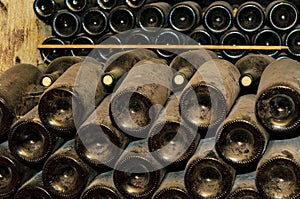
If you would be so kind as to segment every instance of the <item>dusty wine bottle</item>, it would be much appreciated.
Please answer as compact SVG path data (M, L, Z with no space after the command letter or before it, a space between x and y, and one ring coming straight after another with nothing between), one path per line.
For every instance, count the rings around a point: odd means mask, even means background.
M232 189L230 195L229 193L228 199L263 199L263 197L258 191L256 187L255 182L256 172L249 172L251 173L241 174L237 175Z
M33 5L34 11L37 17L45 23L48 24L50 24L53 16L58 10L65 8L65 4L64 0L35 0Z
M26 182L18 189L14 197L14 199L35 198L50 199L54 199L51 195L45 188L42 181L42 171L39 172Z
M247 170L251 171L255 169L259 160L263 155L266 149L268 143L269 137L268 133L260 124L256 119L254 109L255 111L256 96L252 94L244 95L238 98L235 104L227 117L223 123L218 129L215 148L219 156L238 171L240 172L244 172Z
M63 144L64 140L56 136L53 133L49 132L41 122L38 115L38 107L36 106L21 118L16 121L12 126L8 136L8 140L9 148L11 152L18 160L24 164L29 165L42 165L51 154Z
M99 9L94 7L94 8L89 9L83 14L82 19L82 25L83 29L88 35L92 36L97 37L104 33L107 29L108 25L108 21L107 14L103 11L99 10Z
M177 172L169 172L166 176L162 183L155 193L153 195L152 199L164 199L168 198L185 199L190 199L190 197L187 192L184 183L184 171L179 171Z
M233 25L233 11L232 7L228 2L224 1L216 1L212 3L205 9L203 16L204 23L204 27L206 28L212 33L216 35L221 34L225 32L230 29Z
M167 167L171 168L176 171L184 169L187 162L194 153L198 145L200 139L200 135L194 130L184 123L181 119L179 108L179 101L176 95L172 95L169 99L157 120L154 123L150 130L148 138L148 146L149 150L152 154L159 162Z
M62 56L66 56L66 54L67 54L65 49L57 49L53 48L55 49L40 49L40 52L42 60L47 64L54 60L54 59L58 58ZM42 44L44 45L53 44L64 45L65 43L64 41L54 36L51 36L44 40Z
M273 30L266 27L253 36L253 41L251 42L255 45L262 46L281 46L282 44L282 38L279 34L279 33ZM265 54L271 56L275 56L281 51L277 50L258 50L257 52L260 54Z
M165 60L157 59L153 59L149 60L144 60L137 63L129 72L113 95L110 107L110 116L114 124L130 137L139 139L147 137L149 129L157 117L168 98L170 94L172 72L170 67L165 62Z
M258 31L264 25L265 21L265 17L264 8L260 3L253 1L247 1L239 6L237 9L237 12L235 16L236 26L239 29L249 34Z
M79 129L75 137L75 149L80 158L86 162L89 165L99 172L104 170L113 168L116 162L127 145L129 141L128 138L113 125L110 119L109 112L109 105L111 101L111 96L107 96L100 104L96 109L83 124Z
M140 8L140 9L137 14L137 22L138 26L147 31L155 30L158 28L166 28L168 25L168 16L171 6L169 3L165 2L157 2L155 3L147 4Z
M138 62L142 60L153 58L157 58L157 56L153 51L146 49L137 49L133 50L130 50L117 53L111 56L106 62L104 68L104 73L102 77L101 78L104 88L106 88L107 92L112 92L114 88L118 82L120 78L124 75Z
M144 140L134 141L129 144L116 164L113 175L113 180L116 187L122 195L128 198L140 198L138 199L150 198L157 189L161 183L163 179L165 174L165 170L163 166L155 160L151 154L148 150L147 144L147 140L145 138Z
M281 59L273 62L265 69L262 75L257 94L257 100L255 109L256 109L255 113L259 121L269 132L273 136L289 136L289 132L291 135L300 125L300 114L299 110L300 104L300 89L299 85L300 71L299 72L300 65L297 61L290 59ZM282 67L286 68L284 73L278 71L282 71Z
M267 55L259 54L249 54L239 59L235 64L235 65L239 70L241 74L241 76L239 80L239 82L241 89L241 93L244 94L256 94L260 80L262 74L264 70L268 65L274 61L275 61L275 59Z
M135 15L132 10L128 7L124 5L119 5L121 6L117 6L110 11L108 18L109 26L112 31L116 33L120 33L134 28L135 26Z
M9 152L8 146L8 142L7 141L5 142L0 144L0 174L1 178L0 183L0 197L3 198L12 198L15 193L21 185L33 176L33 175L37 172L32 169L23 165Z
M50 157L45 163L43 167L42 177L43 183L45 187L50 193L52 195L57 198L78 198L87 185L90 183L97 173L90 167L81 160L77 154L74 148L74 138L66 143L53 154Z
M198 44L203 45L212 45L216 43L217 43L216 38L205 29L203 25L199 26L194 29L192 31L189 35L191 38L191 39L195 40Z
M87 186L81 195L80 199L102 198L117 199L124 199L124 198L119 192L116 188L113 182L113 171L111 171L104 173L100 174L94 178L92 182Z
M296 28L292 30L288 33L286 35L284 41L285 45L289 47L288 49L288 53L291 55L295 57L300 57L300 26L297 26Z
M225 118L232 106L239 93L240 90L238 81L240 77L240 73L236 67L231 63L223 59L214 59L208 61L201 65L183 90L180 99L180 106L182 117L186 122L198 128L201 134L215 132L213 129L219 125Z
M81 28L81 18L76 14L69 11L65 9L66 10L61 10L56 13L53 17L52 24L52 28L54 35L55 35L62 38L70 38L74 36L80 32Z
M277 0L272 2L266 7L267 18L270 26L274 28L275 30L280 31L286 31L291 29L297 25L299 14L298 8L290 1L281 0Z
M235 178L235 170L229 165L222 161L222 159L218 157L216 152L214 150L215 139L213 136L212 138L202 139L200 143L196 152L188 162L186 166L185 171L184 180L186 188L188 192L192 198L222 199L226 198L230 191L233 185Z
M191 30L194 28L200 23L202 10L199 4L195 2L191 1L183 1L172 6L170 10L168 19L169 21L170 26L174 29L181 32L186 32Z
M222 35L219 42L222 45L229 45L234 46L245 45L249 45L250 43L249 37L245 34L235 28L231 28L233 29L227 31L223 34ZM248 52L247 50L221 50L221 52L224 58L228 60L230 60L234 62L241 58L245 56Z
M300 136L291 139L277 140L273 140L271 141L265 154L262 159L261 159L257 168L256 179L256 185L261 195L265 198L288 198L295 199L300 197L300 165L299 146Z
M81 57L67 56L61 56L63 57L59 57L50 62L48 66L47 65L47 69L41 79L40 84L46 88L52 85L68 68L75 64L83 61L83 58Z
M98 62L91 58L86 58L84 62L74 64L63 73L43 94L40 99L38 107L39 116L43 124L51 131L56 132L59 136L68 137L74 135L75 131L95 108L104 96L103 88L101 83L100 78L103 73L102 66Z
M81 35L77 35L72 41L71 43L74 45L78 45L85 44L93 45L95 44L92 38L86 35L82 34ZM70 51L72 56L82 56L82 57L86 56L90 56L92 49L85 48L82 48L78 49L71 49Z
M100 9L106 10L110 10L112 9L117 5L118 1L119 0L97 0L97 3Z
M29 64L17 64L4 71L0 76L0 117L0 136L5 135L9 131L12 124L19 117L23 115L31 109L38 104L39 96L44 92L43 88L39 85L39 81L41 78L43 73L36 66Z

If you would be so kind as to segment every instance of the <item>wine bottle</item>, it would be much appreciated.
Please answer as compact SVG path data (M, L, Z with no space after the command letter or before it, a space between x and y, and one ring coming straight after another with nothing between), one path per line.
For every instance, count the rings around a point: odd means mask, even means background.
M95 44L92 38L89 37L83 34L79 35L77 35L72 41L71 43L74 45L79 44L77 45L83 44L87 44L91 45ZM89 49L81 48L79 49L71 49L70 51L72 56L90 56L90 54L92 50L93 49Z
M282 44L282 38L279 34L279 33L273 30L268 28L265 28L263 29L253 36L253 42L251 42L255 45L262 46L281 46ZM258 50L257 52L260 54L265 54L271 56L276 56L281 51L277 50Z
M51 195L45 188L42 181L42 171L41 171L36 174L30 179L21 186L17 191L14 197L14 199L35 198L49 199L53 199L53 197Z
M113 171L111 171L104 173L100 174L94 178L92 182L87 186L81 195L80 199L100 198L120 199L124 199L124 198L119 192L116 188L113 182Z
M199 198L220 199L226 198L230 191L233 185L235 178L235 170L229 165L222 161L222 159L218 157L216 152L214 151L215 137L204 139L201 140L196 152L188 162L186 166L185 171L184 180L185 186L189 194L193 198Z
M202 10L199 4L195 2L191 1L183 1L172 6L172 7L169 13L169 23L172 28L178 31L182 32L186 32L191 30L195 27L200 23Z
M119 0L97 0L97 3L100 9L105 10L110 10L112 9L117 5L118 1Z
M193 50L184 52L179 54L171 61L170 66L171 68L175 70L174 73L172 81L172 91L175 92L182 90L195 73L199 67L207 61L218 58L216 54L209 50L198 49L200 50Z
M126 39L127 44L140 45L151 45L153 44L151 40L152 40L152 38L148 36L152 36L149 33L149 32L144 31L140 29L134 29L132 30L127 32L126 35L128 32L127 41Z
M129 141L127 137L113 125L110 119L109 112L109 105L111 101L111 96L107 96L100 104L96 109L83 124L79 129L75 137L75 149L80 158L84 161L89 165L99 172L104 170L113 168L116 162L127 145Z
M43 183L46 189L56 198L79 198L80 195L85 188L92 180L97 174L94 170L82 161L78 156L74 148L74 138L66 143L53 154L50 157L45 163L43 167L42 177Z
M165 174L165 168L156 161L148 150L147 144L147 140L145 139L139 141L131 142L127 147L120 158L116 164L113 174L113 180L116 187L122 195L128 198L150 198L157 189L161 183L163 179Z
M108 17L109 25L110 28L113 32L118 33L124 32L134 28L135 26L135 15L132 10L124 5L119 5L121 6L117 6L111 10Z
M184 171L179 171L177 172L170 172L168 173L160 186L154 194L152 198L152 199L156 199L175 198L186 199L190 199L190 197L187 192L184 183Z
M233 11L232 6L228 3L224 1L216 1L212 3L205 9L203 16L204 23L204 27L208 29L212 34L216 35L221 34L225 32L230 29L233 25Z
M117 53L111 56L105 63L103 76L101 78L104 88L106 88L107 92L112 92L114 88L118 82L120 78L124 75L138 62L142 60L153 58L157 58L157 56L153 51L146 49L137 49L133 50L129 50Z
M237 170L237 171L242 172L255 170L256 167L259 160L263 155L267 147L268 142L269 138L268 132L260 125L255 116L255 111L256 96L252 94L244 95L238 98L235 104L227 117L223 123L218 130L215 147L217 152L221 158Z
M73 136L76 130L101 101L104 96L103 88L99 78L103 73L102 66L92 58L87 59L83 62L74 64L63 73L44 93L41 97L38 106L39 116L43 124L51 131L55 132L60 136L65 137Z
M38 115L38 107L36 106L21 118L16 121L12 126L8 136L8 140L9 148L11 152L18 160L24 164L29 165L42 165L51 154L63 144L64 140L56 136L45 128L45 127L41 122Z
M155 3L147 4L140 8L137 14L137 22L138 26L147 31L154 31L159 28L166 28L168 25L168 15L171 8L170 4L166 2L157 2Z
M107 45L111 44L120 45L124 43L124 41L119 37L119 33L118 35L114 35L113 33L109 32L99 38L99 40L95 43L100 44ZM120 52L123 50L121 49L98 49L97 52L98 53L100 58L104 60L107 60L109 57L118 52Z
M261 28L262 28L265 23L265 17L264 8L260 3L253 1L247 1L239 6L237 9L237 12L235 16L236 26L239 29L249 34L257 31Z
M227 31L223 34L222 35L219 42L222 45L229 45L234 46L245 45L249 45L250 41L248 36L235 28L231 28L233 29ZM234 62L241 58L245 56L248 52L247 50L221 50L221 52L224 58L233 62Z
M97 37L101 35L107 30L108 24L108 18L106 13L94 7L94 8L89 9L83 14L82 19L82 25L83 29L88 35L92 36Z
M278 31L287 31L291 29L296 26L299 18L299 12L297 7L292 2L283 0L278 0L271 2L266 8L267 17L269 25Z
M149 150L155 158L162 164L171 168L176 171L184 169L187 162L194 153L198 145L200 139L200 135L181 120L179 108L179 101L176 95L172 95L169 99L157 120L154 123L150 130L148 140L148 146Z
M180 99L180 106L182 117L186 122L198 128L198 129L201 134L214 133L214 129L223 121L234 103L238 95L240 90L238 81L240 77L240 73L234 65L228 61L221 59L214 59L208 61L201 65L183 90Z
M54 35L55 35L62 38L70 38L74 36L80 32L81 30L81 19L78 15L67 10L59 10L53 17L52 24L52 28Z
M239 82L241 89L241 93L244 94L256 94L260 80L262 74L264 70L268 65L274 61L275 61L275 59L267 55L259 54L249 54L239 59L235 64L235 65L239 70L241 74L241 76L239 80Z
M203 45L212 45L216 43L217 43L216 38L211 34L201 25L202 26L197 27L194 29L192 31L189 35L191 38L191 39L195 40L198 44Z
M251 173L241 174L237 175L232 189L230 195L229 193L228 199L263 199L263 198L258 191L256 187L255 182L256 172L249 172Z
M65 1L67 7L71 12L80 14L92 7L95 7L96 5L96 0L65 0Z
M126 5L131 8L134 9L138 9L147 4L148 4L158 1L156 0L125 0L125 5Z
M67 56L61 56L63 57L59 57L50 62L48 66L47 65L47 69L41 79L40 84L46 88L52 85L68 68L75 64L83 61L83 58L81 57Z
M47 64L48 64L55 59L62 56L66 56L66 50L64 49L57 49L53 48L55 49L40 49L40 52L42 60ZM44 40L42 44L44 45L53 44L64 45L65 43L64 41L54 36L51 36Z
M34 107L34 106L38 104L39 96L44 92L43 88L39 85L39 81L43 73L35 66L30 64L17 64L4 71L0 76L0 135L2 136L7 134L13 122L19 117L23 115Z
M288 139L280 140L273 140L271 141L265 154L262 159L261 159L257 168L256 179L256 185L261 195L265 198L300 198L300 175L299 177L300 170L299 145L300 137Z
M131 69L118 88L114 93L110 106L110 116L114 124L126 134L135 139L138 139L147 137L149 129L157 117L168 98L170 94L172 72L171 70L164 60L158 59L152 59L150 60L144 60L139 62Z
M289 134L293 134L296 129L300 126L300 115L299 111L300 103L300 88L298 83L300 75L299 71L300 65L296 60L288 59L282 59L277 61L272 62L264 71L262 75L258 89L257 96L257 100L255 109L256 115L259 121L269 132L273 136L289 136ZM282 71L282 67L284 67L284 73L278 71Z
M37 17L45 23L48 24L50 24L53 16L58 10L65 8L65 4L64 0L35 0L33 5L34 11Z
M32 169L21 164L10 152L8 148L8 143L7 141L0 144L0 173L1 177L0 186L0 197L3 198L12 198L15 193L21 185L33 176L33 175L37 172Z
M284 41L285 45L288 46L288 52L291 56L296 57L300 57L300 47L299 49L300 43L300 26L297 26L297 27L286 34Z

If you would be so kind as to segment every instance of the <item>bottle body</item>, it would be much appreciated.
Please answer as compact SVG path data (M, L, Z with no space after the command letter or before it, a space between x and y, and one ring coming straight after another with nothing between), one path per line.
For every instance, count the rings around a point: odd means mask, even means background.
M110 30L116 33L119 33L127 31L134 28L135 26L135 15L131 9L123 5L113 8L110 12L108 17Z
M66 56L66 50L62 49L40 49L40 52L42 59L45 63L49 63L57 58L61 57L62 56ZM44 45L53 44L63 45L66 43L63 40L57 37L53 36L50 37L44 40L42 44Z
M108 21L107 14L103 11L100 10L96 8L91 8L84 13L82 17L82 25L83 29L88 35L97 37L98 36L103 35L106 30L108 26Z
M50 24L53 16L58 10L65 8L65 5L64 0L49 0L51 1L43 0L35 0L33 5L34 11L37 17L45 23L48 24Z

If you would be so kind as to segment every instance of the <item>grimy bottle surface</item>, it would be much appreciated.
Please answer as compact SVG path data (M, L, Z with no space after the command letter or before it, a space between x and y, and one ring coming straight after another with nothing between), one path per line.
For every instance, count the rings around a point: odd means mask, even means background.
M147 139L131 142L121 156L116 164L113 175L113 180L116 187L120 192L123 195L128 198L132 198L149 199L157 189L161 183L162 179L164 178L165 172L165 168L157 161L153 157L149 151L147 145Z
M0 197L3 198L12 198L15 193L20 186L34 175L37 172L32 169L23 165L11 154L8 148L8 143L7 141L5 142L0 144L0 173L1 177L0 184Z
M256 179L256 185L261 195L267 198L295 199L300 197L300 153L299 148L300 136L294 138L279 140L273 140L269 142L268 148L263 157L260 161L257 168Z
M45 188L42 181L42 171L41 171L36 174L30 179L21 186L17 191L14 197L14 199L35 198L50 199L54 199L51 195Z
M242 174L237 175L232 189L230 195L229 193L228 199L263 199L263 198L256 188L255 180L256 174L255 170L254 172L253 172Z
M165 64L164 60L158 59L151 59L138 62L137 65L132 68L122 82L112 97L112 101L110 105L110 115L113 122L125 133L134 138L144 138L148 136L148 130L155 120L168 98L170 94L172 72L170 67Z
M204 199L208 198L211 199L222 199L226 198L230 191L233 185L235 178L235 170L231 166L227 164L220 158L218 156L214 149L215 141L215 137L210 137L212 138L202 139L200 142L197 150L190 160L189 160L185 169L185 174L184 179L186 188L191 197L195 198Z
M42 175L43 182L46 189L54 196L60 198L78 198L89 182L95 177L97 173L90 167L81 160L77 154L74 148L74 138L66 143L53 154L49 158L44 165Z
M185 199L190 199L190 197L188 194L184 184L184 172L183 170L181 171L173 172L169 172L166 176L162 183L155 193L153 195L152 199L164 199L168 198Z
M275 61L275 59L267 55L259 54L249 54L239 59L235 64L235 65L239 70L241 74L241 76L239 80L239 82L241 89L241 93L246 94L256 94L260 80L262 74L264 70L268 65L274 61Z
M231 111L223 123L219 128L215 147L218 153L225 161L236 169L240 172L245 172L245 170L255 170L257 164L259 160L263 155L267 147L268 142L269 138L268 132L263 128L257 120L255 114L254 109L255 111L256 96L252 94L244 95L238 98L236 102Z
M157 58L157 56L153 51L145 49L138 49L134 50L131 50L123 52L120 52L113 55L106 61L104 68L104 73L102 77L102 81L103 85L107 90L112 92L114 87L117 83L120 78L126 73L138 62L145 59L153 58Z
M1 117L0 122L0 135L6 134L9 130L12 124L18 117L23 115L36 105L37 105L39 98L43 91L43 89L38 86L42 73L37 67L29 64L17 64L2 73L0 77L0 113Z
M289 133L293 134L293 130L294 131L299 128L300 124L300 87L299 83L300 79L300 64L296 60L288 59L282 59L271 63L264 71L262 75L257 94L256 111L256 115L258 119L262 124L269 132L273 136L289 136ZM284 67L284 72L282 72L282 67Z
M66 136L67 137L75 133L76 127L79 127L82 123L95 108L104 96L103 88L100 79L101 75L103 74L102 65L92 59L87 59L83 62L74 64L59 77L44 93L41 97L39 102L38 109L40 118L44 125L52 131L56 132L62 137Z
M12 154L21 162L28 165L39 165L43 164L50 155L59 147L63 144L64 140L58 137L47 129L42 123L39 117L38 112L38 107L36 106L14 123L11 127L8 137L9 148Z
M110 119L109 112L109 105L111 101L111 94L104 99L96 109L88 118L82 125L77 132L75 139L75 149L82 160L83 160L98 171L102 171L106 168L113 168L116 162L127 145L129 140L124 134L113 125Z
M184 169L185 166L190 157L193 155L198 145L200 138L200 134L197 133L197 130L194 130L182 121L179 109L179 103L178 96L172 94L166 104L165 108L161 111L160 115L151 128L148 139L148 144L149 150L158 161L167 166L171 169L176 171Z
M217 127L225 118L227 114L230 110L238 95L240 90L238 81L240 77L240 73L234 65L228 61L219 59L213 59L202 64L184 89L180 98L180 107L183 119L190 124L198 127L200 131L204 133L211 128Z
M88 199L92 198L97 199L109 198L110 199L125 199L119 192L116 188L113 182L113 171L109 171L109 172L102 173L96 176L93 180L85 189L82 193L80 199Z
M175 74L173 76L172 82L172 86L173 92L175 92L181 90L185 87L187 83L192 77L200 66L207 61L218 58L216 54L209 50L205 50L201 49L199 50L195 50L184 52L179 54L171 61L170 66L171 68L175 70Z

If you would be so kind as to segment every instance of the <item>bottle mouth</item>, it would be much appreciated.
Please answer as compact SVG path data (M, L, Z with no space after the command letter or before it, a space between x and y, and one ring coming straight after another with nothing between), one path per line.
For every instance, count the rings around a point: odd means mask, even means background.
M238 27L247 32L254 32L261 28L264 23L265 19L265 15L263 10L261 6L254 4L247 4L238 9L236 16L236 21L238 25Z
M181 199L188 199L191 197L183 190L175 187L171 187L171 188L164 189L161 191L155 194L156 195L152 198L155 199L164 199L168 198Z
M282 41L281 37L278 33L274 31L269 29L267 29L260 31L254 38L254 45L269 46L278 46L282 45ZM269 50L271 51L268 50L264 51L257 51L261 54L266 54L270 56L274 56L278 54L279 52L280 51Z
M271 159L267 162L262 165L258 170L256 177L256 184L259 191L262 194L266 197L277 198L298 198L300 195L299 191L300 189L300 169L298 164L292 160L287 158L281 157L276 157Z
M66 6L73 12L80 12L84 10L87 5L87 1L85 0L66 0Z
M177 90L176 88L182 88L186 85L188 81L185 76L185 75L179 72L177 72L173 77L172 82L173 88Z
M261 195L256 190L249 188L240 188L231 193L228 197L230 199L263 199Z
M174 7L173 7L170 12L169 15L169 21L172 28L178 31L187 31L191 29L196 25L197 25L197 16L196 12L198 12L191 7L186 5L178 5Z
M63 38L68 38L73 36L78 32L79 26L79 22L77 16L70 12L66 11L64 12L59 12L54 16L52 24L53 29L55 33L59 36Z
M33 164L41 162L49 156L52 151L52 138L50 134L46 128L42 124L35 122L22 122L13 127L9 135L9 141L10 139L9 146L10 150L13 152L20 161L30 163L28 164Z
M101 198L106 199L106 198L111 199L119 199L120 197L118 193L111 189L113 188L109 187L108 187L104 185L99 185L92 187L92 188L85 192L84 193L81 197L83 199L97 198Z
M105 10L109 10L116 6L117 4L117 0L97 0L97 2L100 8Z
M18 190L15 196L15 199L32 198L53 199L52 198L52 196L44 189L40 187L32 186L28 186L30 187L21 188L23 189Z
M64 50L58 49L41 49L40 52L42 58L44 62L49 63L55 59L64 55L66 55L65 54ZM47 39L43 42L44 45L49 44L57 44L62 45L65 43L60 39L55 37L51 37Z
M241 76L239 82L242 87L251 87L253 84L253 77L249 74L245 74Z
M0 156L0 163L1 161L0 168L0 176L1 174L0 183L0 191L1 189L0 197L6 198L7 197L11 196L16 190L16 189L19 185L20 175L19 177L18 169L12 160L4 156Z
M115 84L116 79L113 74L107 73L108 74L104 74L102 78L102 82L105 87L113 87Z
M93 36L97 36L101 34L105 31L108 24L107 21L107 17L102 11L98 10L90 10L83 15L82 20L82 24L83 28L86 32L88 34Z
M124 7L116 7L110 12L109 17L109 25L112 31L113 31L116 33L120 33L134 28L135 24L135 18L133 14L128 8Z
M45 164L43 170L43 182L48 191L52 194L57 197L68 198L75 198L80 195L84 188L87 182L87 176L85 176L85 170L81 167L77 161L69 157L62 156L58 156L48 160Z
M147 31L151 31L151 29L156 28L161 28L164 26L165 22L165 15L161 9L155 6L156 7L147 6L147 5L143 7L139 14L139 16L138 23L141 28Z
M232 32L225 33L225 34L221 39L221 44L224 45L229 45L236 46L243 45L247 45L249 44L249 40L247 36L244 34L240 32L236 31L232 31ZM238 59L244 56L247 52L248 51L242 50L222 50L222 53L226 56L233 59Z
M289 33L288 34L285 41L285 45L289 46L288 51L293 55L298 57L299 55L300 57L300 30L298 29L294 29L296 30L293 30Z
M287 1L283 1L285 2L279 2L273 6L268 15L271 25L276 29L281 31L285 31L290 29L295 26L298 20L298 11L296 7L294 5Z
M218 160L210 158L202 158L192 163L192 165L188 167L188 169L185 175L185 185L189 193L190 193L197 198L201 197L206 198L222 198L230 192L232 183L234 177L226 166Z
M227 8L223 6L219 5L212 7L205 12L204 19L205 26L211 31L217 33L222 33L229 29L232 25L232 18L233 20L232 12Z
M257 127L247 121L241 120L235 120L225 123L218 131L218 136L216 144L216 150L221 157L230 164L236 168L243 167L247 167L252 166L259 161L263 154L266 146L265 139L264 137Z
M39 1L35 1L34 6L36 13L40 16L46 18L52 16L55 12L56 8L55 1L43 0L37 0Z

